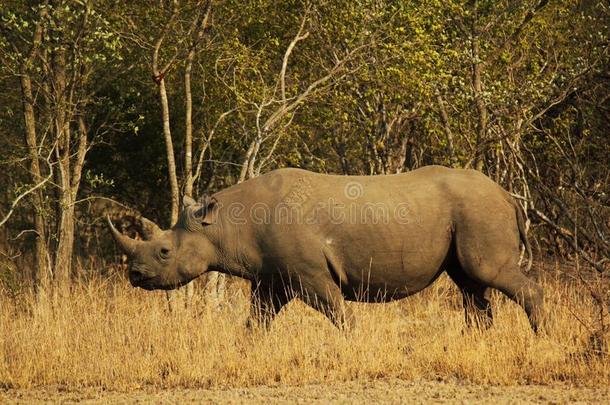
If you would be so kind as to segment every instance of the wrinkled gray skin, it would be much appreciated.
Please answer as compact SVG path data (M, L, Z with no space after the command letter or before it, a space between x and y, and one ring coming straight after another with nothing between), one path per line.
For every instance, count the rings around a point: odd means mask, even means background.
M136 241L122 235L110 224L114 237L130 258L129 278L132 285L150 290L178 288L208 271L217 271L249 279L255 287L253 314L259 320L270 320L292 297L298 297L325 314L340 328L352 323L352 314L344 301L385 302L409 296L430 286L445 270L462 291L467 323L487 327L492 323L492 310L486 296L489 288L496 288L524 307L534 331L538 328L542 312L542 289L519 271L520 241L524 243L531 258L531 250L524 233L523 214L519 206L509 194L486 176L476 171L429 166L405 174L378 176L343 176L318 174L298 169L279 169L224 190L197 202L186 196L179 221L172 229L163 231L150 221L142 220L145 241Z

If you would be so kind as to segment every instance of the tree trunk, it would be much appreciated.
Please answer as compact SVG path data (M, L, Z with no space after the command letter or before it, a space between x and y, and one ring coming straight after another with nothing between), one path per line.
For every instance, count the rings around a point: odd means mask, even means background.
M54 267L55 273L55 284L59 292L63 290L68 287L71 275L73 246L74 246L74 202L71 196L71 190L61 190L61 197L58 202L59 206L58 237L58 243L56 251L55 263Z
M457 157L455 153L454 143L453 136L451 129L447 112L444 103L442 96L438 93L436 97L444 132L446 137L447 143L447 154L449 155L449 159L451 167L457 167Z
M52 69L53 91L55 107L54 127L57 143L55 149L55 153L58 165L57 178L57 185L59 189L59 197L56 203L57 221L57 244L54 268L55 285L60 292L67 286L70 278L74 237L74 201L72 197L70 153L70 125L68 117L68 107L66 97L66 63L65 50L60 48L53 53L52 60Z
M162 110L163 131L165 142L168 167L168 175L170 183L171 197L171 225L175 224L178 218L179 206L179 190L176 171L176 167L170 123L169 107L163 72L157 77L161 77L158 83L158 87Z
M185 150L184 158L185 164L184 194L192 197L193 191L193 177L192 154L192 145L193 141L192 130L192 101L191 78L192 65L195 54L195 50L193 47L187 57L184 76L185 96ZM194 284L191 282L185 286L185 295L186 301L185 303L188 308L191 305L194 294Z
M33 183L39 183L42 181L42 177L39 162L39 157L36 128L36 118L33 103L33 96L31 78L25 68L21 68L21 84L23 103L23 112L25 128L25 142L28 152L28 157L30 161L30 169ZM35 288L40 291L48 290L49 284L49 273L48 252L46 240L46 228L45 224L42 192L40 189L33 192L31 198L34 211L34 229L36 233L35 250Z
M472 65L472 78L473 92L475 104L478 115L476 139L475 169L479 171L483 171L485 152L483 145L487 137L487 108L483 98L482 79L482 70L480 56L479 41L478 34L474 33L472 40L472 56L473 60Z
M189 52L186 63L184 76L185 94L185 173L184 194L192 197L193 187L192 153L192 102L191 79L192 64L195 54L194 49Z
M196 54L197 46L202 39L204 35L211 9L211 2L207 2L205 6L205 11L201 14L201 18L195 19L194 24L198 28L192 45L187 55L184 74L185 106L185 129L184 176L184 194L192 197L194 177L193 168L193 134L192 111L192 96L191 77L192 67ZM207 298L214 300L216 306L224 294L224 288L225 280L224 276L219 273L213 272L214 276L210 276L206 285L206 294ZM194 283L190 283L185 286L186 307L190 307L194 294ZM212 283L209 282L213 279Z
M164 76L165 72L161 72L155 76L159 77L158 84L159 95L162 109L162 115L163 131L166 148L166 152L168 168L168 177L170 182L171 198L171 215L170 219L172 227L177 222L179 211L179 188L177 179L176 168L172 137L170 124L169 107ZM169 290L166 294L170 311L175 311L177 307L176 298L176 293Z

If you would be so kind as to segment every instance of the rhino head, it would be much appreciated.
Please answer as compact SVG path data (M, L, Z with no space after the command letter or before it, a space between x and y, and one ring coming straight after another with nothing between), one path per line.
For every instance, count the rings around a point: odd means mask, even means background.
M183 197L183 208L176 224L170 230L163 230L154 222L142 217L139 226L144 240L136 240L124 235L115 228L111 220L107 218L109 227L114 239L129 258L129 279L132 285L149 290L160 289L168 290L177 288L184 285L201 275L217 262L216 249L209 236L215 232L209 232L206 228L215 226L217 208L216 200L212 198L205 198L199 203L189 197Z

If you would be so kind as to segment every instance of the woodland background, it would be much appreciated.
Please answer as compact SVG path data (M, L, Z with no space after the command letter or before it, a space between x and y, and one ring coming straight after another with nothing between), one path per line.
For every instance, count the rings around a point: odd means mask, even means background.
M120 260L102 220L107 212L132 236L137 235L137 217L141 214L167 227L176 219L180 196L210 193L278 167L298 167L319 172L368 175L405 172L431 163L481 170L516 196L528 213L530 236L537 254L578 260L601 273L608 273L610 248L609 181L610 74L609 63L610 10L605 2L587 0L415 1L349 0L304 2L260 0L236 1L3 0L0 7L0 285L9 295L24 287L50 291L92 273L103 273Z

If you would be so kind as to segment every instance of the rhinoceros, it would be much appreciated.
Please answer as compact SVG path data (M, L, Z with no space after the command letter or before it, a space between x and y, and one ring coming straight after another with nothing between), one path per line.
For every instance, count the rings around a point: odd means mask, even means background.
M230 187L196 201L185 195L179 219L170 230L162 230L152 221L142 218L143 240L134 240L122 234L108 221L113 237L130 259L129 279L132 285L149 290L178 288L210 270L248 279L253 283L253 318L255 322L272 319L292 298L297 297L326 315L340 328L353 324L353 314L344 301L386 302L406 297L427 288L445 271L462 292L467 323L489 327L492 321L492 310L487 295L489 288L497 289L523 307L533 329L537 330L541 322L543 297L542 288L520 272L520 241L528 253L528 270L532 261L531 248L525 233L523 211L512 195L479 171L428 166L407 173L375 176L351 176L320 174L296 168L279 169Z

